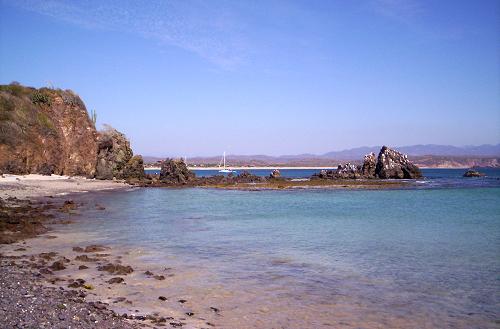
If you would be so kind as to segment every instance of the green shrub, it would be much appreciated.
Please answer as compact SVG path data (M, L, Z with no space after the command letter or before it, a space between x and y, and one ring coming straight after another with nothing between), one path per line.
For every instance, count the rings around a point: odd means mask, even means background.
M53 123L46 114L42 112L38 112L37 114L37 118L38 122L46 132L53 132L55 128Z
M7 97L0 95L0 110L5 111L12 111L15 109L15 105L13 101Z
M51 100L49 96L47 94L37 90L37 91L34 92L31 97L31 102L32 100L33 104L45 104L50 106L51 104Z
M29 89L17 84L12 84L8 85L1 85L0 87L0 91L5 91L15 96L22 97L20 96L26 95L29 91Z

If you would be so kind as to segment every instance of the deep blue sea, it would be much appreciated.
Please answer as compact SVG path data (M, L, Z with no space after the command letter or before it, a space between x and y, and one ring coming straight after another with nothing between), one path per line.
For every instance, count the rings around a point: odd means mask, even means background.
M308 190L244 191L197 188L183 189L146 188L128 192L117 192L86 196L87 201L97 201L106 207L106 212L89 208L84 219L67 229L87 232L93 239L122 247L148 249L153 262L165 262L206 274L200 282L206 286L206 295L214 294L214 287L222 286L238 293L218 300L222 307L236 306L235 316L269 317L269 323L287 328L329 328L333 327L394 328L499 328L500 318L500 170L484 169L488 176L484 178L461 178L464 170L434 169L424 171L425 179L416 181L414 188L395 190ZM283 170L283 175L290 177L310 176L310 172L295 173ZM281 321L272 322L272 315L284 317ZM315 314L313 327L307 314ZM259 311L263 304L269 313Z

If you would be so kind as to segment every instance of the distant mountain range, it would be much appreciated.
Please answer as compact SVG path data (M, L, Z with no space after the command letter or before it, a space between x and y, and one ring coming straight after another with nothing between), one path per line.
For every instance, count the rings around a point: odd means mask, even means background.
M355 148L329 152L321 155L309 154L273 156L263 155L228 155L227 158L232 165L265 165L269 164L304 165L312 163L318 163L315 165L321 165L327 163L331 163L332 160L339 161L359 161L366 154L373 152L377 154L382 146L368 146ZM476 146L464 146L460 147L447 145L426 144L428 145L418 145L395 147L395 149L412 157L423 157L434 156L444 160L445 157L462 158L485 158L500 157L500 144L492 145L488 144ZM190 157L187 161L191 164L217 164L220 160L220 156L209 156L207 157ZM145 163L152 163L163 159L163 158L151 156L144 156Z
M481 157L500 156L500 144L493 145L487 144L476 146L464 146L460 147L447 145L426 144L428 145L418 145L395 147L397 150L410 156L424 156L428 155L445 156L479 156ZM335 159L344 159L346 160L357 159L370 152L376 153L380 150L381 146L376 146L372 147L362 147L339 151L335 151L324 154L320 157Z

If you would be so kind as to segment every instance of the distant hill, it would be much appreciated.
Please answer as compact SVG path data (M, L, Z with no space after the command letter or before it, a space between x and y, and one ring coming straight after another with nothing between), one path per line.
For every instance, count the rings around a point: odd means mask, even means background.
M413 156L423 156L427 155L446 156L459 156L464 157L469 156L474 156L489 157L500 156L500 144L492 145L488 144L477 146L465 146L461 147L446 145L426 144L428 145L417 145L396 147L394 148L401 152ZM344 159L346 160L357 159L370 152L377 153L381 146L375 146L373 147L362 147L338 151L329 152L322 155L322 157L336 159Z
M493 145L467 146L460 147L447 145L426 144L428 145L418 145L395 147L394 148L403 153L407 154L416 161L421 161L424 166L448 166L491 165L495 165L500 157L500 144ZM319 155L309 154L273 156L263 155L228 155L227 158L229 163L234 166L259 166L272 165L276 166L280 165L287 166L330 166L342 162L350 161L355 162L361 160L365 154L372 152L378 154L381 146L364 147L355 148L338 151L334 151ZM220 160L221 156L211 156L207 157L192 157L188 158L188 164L205 165L217 165ZM163 158L151 156L145 156L143 160L147 163L154 163L163 159Z

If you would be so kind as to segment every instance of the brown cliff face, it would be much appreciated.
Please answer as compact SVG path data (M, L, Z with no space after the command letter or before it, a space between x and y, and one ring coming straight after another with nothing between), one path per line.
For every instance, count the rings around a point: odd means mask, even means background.
M12 84L0 86L0 172L23 174L30 173L94 176L97 158L97 133L84 105L79 96L69 90L52 89L44 88L38 89Z

